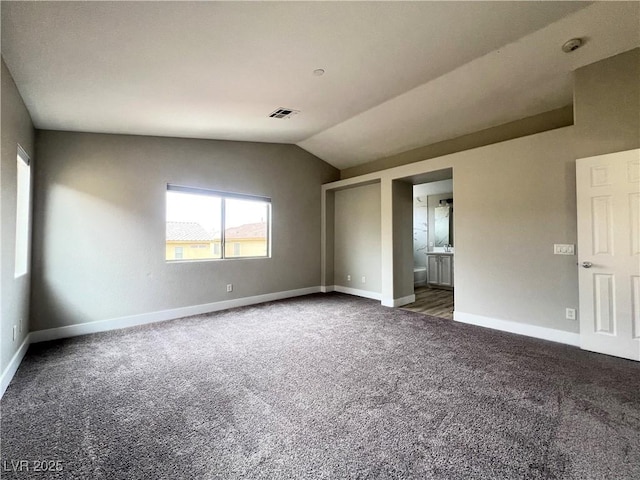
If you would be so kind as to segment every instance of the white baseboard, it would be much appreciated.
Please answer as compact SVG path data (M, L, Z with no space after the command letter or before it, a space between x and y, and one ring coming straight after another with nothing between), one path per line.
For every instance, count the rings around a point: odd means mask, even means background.
M580 334L550 328L516 322L497 319L478 315L455 311L454 314L454 320L459 322L527 336L551 341L574 346L580 346Z
M415 302L415 294L395 299L383 299L381 303L384 306L391 307L395 308L410 304Z
M31 343L36 343L64 338L124 328L176 319L184 317L245 306L320 292L320 287L316 286L294 290L278 292L192 306L110 319L48 329L31 332Z
M376 300L381 301L381 295L380 293L346 287L339 285L334 285L333 287L334 291L362 297Z
M323 293L329 293L335 291L335 286L333 285L329 285L327 286L322 286L320 287L320 291Z
M26 353L31 342L30 334L27 335L3 372L0 378L0 397L1 399L18 369Z

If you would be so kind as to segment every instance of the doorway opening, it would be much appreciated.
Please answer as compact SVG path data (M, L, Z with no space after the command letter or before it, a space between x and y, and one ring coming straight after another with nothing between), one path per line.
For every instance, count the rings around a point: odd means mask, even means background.
M455 247L453 173L452 169L439 172L433 172L413 179L413 269L415 302L401 307L404 309L446 319L453 319L454 303L454 269Z

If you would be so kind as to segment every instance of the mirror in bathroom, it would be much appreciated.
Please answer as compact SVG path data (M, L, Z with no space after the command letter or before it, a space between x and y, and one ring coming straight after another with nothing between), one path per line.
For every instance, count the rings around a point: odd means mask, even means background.
M446 245L453 246L453 210L451 206L447 205L443 205L435 208L435 247L445 247Z

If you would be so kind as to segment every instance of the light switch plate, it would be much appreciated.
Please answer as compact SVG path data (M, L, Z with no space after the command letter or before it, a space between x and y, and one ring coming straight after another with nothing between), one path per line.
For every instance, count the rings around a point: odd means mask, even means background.
M574 255L575 253L575 246L572 244L554 244L554 254L557 255Z

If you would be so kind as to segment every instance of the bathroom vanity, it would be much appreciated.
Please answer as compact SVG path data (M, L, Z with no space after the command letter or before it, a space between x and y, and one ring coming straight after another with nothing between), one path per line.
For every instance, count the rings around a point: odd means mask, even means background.
M454 279L453 275L454 271L454 259L453 252L429 252L426 254L427 258L427 281L429 286L440 288L453 289L454 285Z

